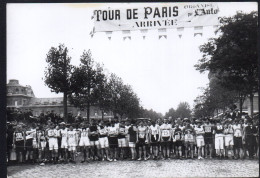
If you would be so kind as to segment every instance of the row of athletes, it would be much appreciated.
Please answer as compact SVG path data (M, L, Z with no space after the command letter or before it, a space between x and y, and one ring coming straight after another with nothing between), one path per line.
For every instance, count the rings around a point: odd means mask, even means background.
M40 162L45 160L45 154L46 149L50 151L52 156L52 160L55 164L59 159L67 162L69 157L73 163L75 161L78 149L83 153L83 158L82 163L90 159L88 158L112 161L117 161L119 154L121 158L128 157L128 146L130 149L132 159L147 160L152 155L154 159L158 159L159 152L163 152L163 159L170 159L170 152L174 151L177 157L182 158L183 150L185 153L185 158L189 157L194 158L194 151L198 152L198 159L201 159L205 156L212 158L212 146L214 141L216 152L219 156L223 156L230 152L233 156L237 157L242 150L242 141L244 137L243 125L236 122L222 125L219 122L215 125L210 124L208 120L203 124L199 122L195 125L191 125L188 121L186 126L174 125L169 124L167 119L164 119L164 122L160 125L153 123L148 127L141 121L138 126L134 124L113 123L106 125L102 122L98 125L93 121L91 125L84 124L81 128L73 128L72 125L67 128L62 122L60 128L52 124L46 130L35 128L26 131L16 130L14 134L14 148L16 149L18 160L22 160L22 153L25 148L30 158L33 159L34 151L38 149L38 158ZM233 145L236 154L233 153ZM204 153L204 146L207 146Z

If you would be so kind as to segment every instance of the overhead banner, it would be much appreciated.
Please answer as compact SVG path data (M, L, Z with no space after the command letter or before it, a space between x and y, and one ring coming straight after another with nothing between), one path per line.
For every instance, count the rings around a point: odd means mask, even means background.
M188 27L203 26L211 26L218 25L218 14L219 10L217 4L218 3L151 3L147 4L122 4L122 7L113 7L113 6L101 9L96 9L93 16L94 22L95 32L113 31L136 30L154 29L169 28Z

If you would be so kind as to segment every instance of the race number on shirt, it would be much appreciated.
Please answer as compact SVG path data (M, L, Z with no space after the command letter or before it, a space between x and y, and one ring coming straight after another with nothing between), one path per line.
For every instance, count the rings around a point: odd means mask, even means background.
M119 131L121 133L125 133L125 129L124 128L120 128Z
M48 133L49 136L54 136L54 131L53 130L49 130Z
M162 132L162 136L165 137L169 137L170 135L170 131L168 130L163 130Z
M140 138L144 138L145 137L145 133L144 132L140 132L139 135Z
M211 132L211 127L205 127L205 132Z
M87 131L83 131L82 133L82 137L87 137L88 133Z
M175 134L175 138L176 140L180 140L180 134L177 134L176 136Z
M186 134L186 137L189 139L193 139L193 135L191 134Z
M68 135L69 138L73 138L74 136L74 134L68 134Z
M158 130L152 130L152 135L154 135L158 134Z
M23 140L23 136L22 133L16 133L16 141L18 141Z
M106 130L102 129L99 131L101 135L104 135L105 133L105 131Z
M109 133L111 134L115 134L116 133L115 130L110 130Z

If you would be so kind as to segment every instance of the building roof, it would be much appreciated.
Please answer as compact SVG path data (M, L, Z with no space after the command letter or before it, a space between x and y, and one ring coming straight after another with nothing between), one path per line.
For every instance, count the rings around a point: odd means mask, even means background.
M54 98L32 98L30 101L30 105L58 105L63 103L63 97L56 97Z
M19 84L19 80L14 79L10 79L8 84L6 85L9 86L13 86L26 87L24 86Z

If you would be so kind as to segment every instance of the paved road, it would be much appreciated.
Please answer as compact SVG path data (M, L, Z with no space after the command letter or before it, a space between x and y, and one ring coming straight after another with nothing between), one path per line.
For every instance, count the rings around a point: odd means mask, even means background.
M60 164L56 165L46 164L45 166L33 165L11 166L8 167L8 177L13 178L20 177L24 178L25 177L44 177L48 178L53 177L69 177L73 178L80 177L203 177L230 177L228 176L237 177L259 177L259 164L257 160L185 160L161 160L157 161L149 160L147 161L132 161L102 162L98 162L70 164Z

